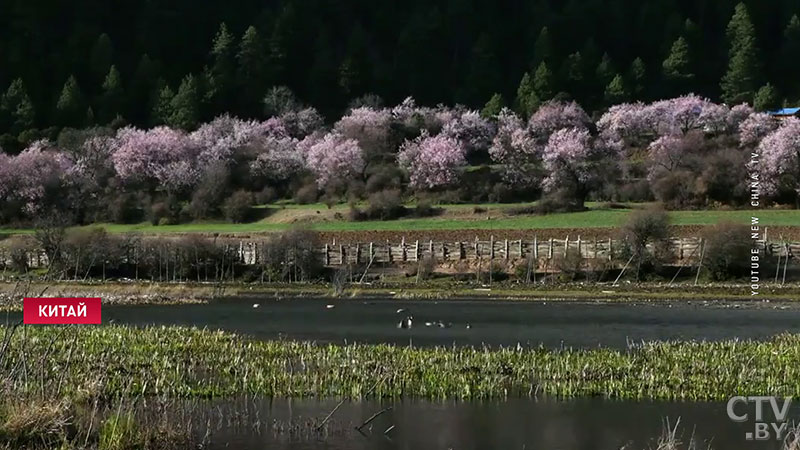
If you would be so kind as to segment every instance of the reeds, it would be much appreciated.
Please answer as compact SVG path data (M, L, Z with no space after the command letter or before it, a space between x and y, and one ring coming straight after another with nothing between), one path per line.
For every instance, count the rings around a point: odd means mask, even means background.
M770 395L787 396L800 394L800 335L780 335L768 341L678 342L647 343L621 351L609 349L575 350L549 350L541 348L415 348L387 345L319 345L307 342L277 341L251 341L231 333L181 327L128 328L121 325L87 328L29 327L13 335L0 368L12 390L27 393L39 390L64 394L116 398L128 395L205 398L246 394L283 397L361 397L448 399L478 399L543 396L565 398L595 396L622 399L697 400L725 400L734 395ZM25 362L38 356L44 360L36 370Z

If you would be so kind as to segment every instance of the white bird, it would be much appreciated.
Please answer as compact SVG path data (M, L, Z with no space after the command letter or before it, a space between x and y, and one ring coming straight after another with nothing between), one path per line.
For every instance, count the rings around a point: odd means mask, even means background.
M329 304L325 306L327 307L325 308L330 309L332 309L336 306L332 304Z
M466 329L470 329L471 328L471 324L467 323L466 325Z
M425 326L428 327L432 327L430 326L436 325L432 322L425 322Z
M403 313L408 311L408 310L404 308L401 308L396 311L397 314Z
M252 305L253 308L257 308L261 305L260 304L256 303Z

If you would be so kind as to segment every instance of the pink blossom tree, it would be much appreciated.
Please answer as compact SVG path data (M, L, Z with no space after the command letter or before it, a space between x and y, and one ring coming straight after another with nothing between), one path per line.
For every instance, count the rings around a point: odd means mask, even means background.
M580 128L568 128L555 131L550 137L543 151L542 161L546 174L542 182L542 188L547 192L560 192L568 195L576 202L577 206L582 207L589 192L601 179L601 168L607 158L612 157L614 153L604 148L595 146L591 135L588 130Z
M373 156L389 152L391 149L391 115L389 111L384 109L375 109L368 107L359 107L350 111L350 113L343 117L334 125L334 129L343 136L350 139L355 139L366 155Z
M165 127L158 127L148 130L144 130L128 127L119 130L117 134L117 148L112 157L114 167L120 179L124 182L149 181L154 180L160 186L170 191L190 187L197 182L200 172L197 166L197 158L200 150L185 133Z
M301 172L305 169L305 162L304 155L298 149L299 140L286 136L288 137L268 137L262 140L259 146L260 150L256 158L250 164L251 173L256 176L261 176L276 181L282 181L290 179Z
M252 120L242 120L226 114L216 118L212 121L202 125L188 136L191 142L199 151L197 159L201 170L215 163L228 164L236 151L254 146L265 138L273 136L286 137L288 133L282 121L274 117L264 122Z
M283 124L286 130L290 136L300 139L322 128L324 124L324 119L315 108L309 107L296 111L292 110L286 112L280 116L280 120Z
M454 116L444 123L441 133L458 140L463 144L468 153L480 150L486 150L491 145L493 137L495 133L495 127L489 120L485 119L476 111L471 111L467 110L453 115Z
M48 198L58 194L63 195L63 190L67 188L71 182L70 174L73 167L73 161L63 152L54 147L50 141L40 140L32 143L25 150L15 157L5 157L4 164L4 169L0 169L0 189L8 198L22 201L24 213L35 214L43 207Z
M751 115L755 112L751 106L745 103L736 105L730 109L727 119L727 131L731 133L736 133L740 130L740 125Z
M724 123L727 113L727 108L717 105L706 99L693 94L659 101L648 106L658 125L658 131L661 136L672 134L686 134L693 130L700 130L713 131L718 129L720 123Z
M601 137L607 142L620 150L630 147L645 145L656 137L658 125L656 114L647 104L639 103L626 103L613 106L604 114L600 118L596 124Z
M335 179L349 179L362 176L365 166L362 151L355 139L349 139L334 130L315 142L310 142L306 154L306 160L309 168L316 176L317 185L322 188Z
M776 119L765 113L751 113L738 127L740 146L753 147L758 145L763 138L778 128L779 124Z
M583 129L587 130L592 126L592 121L583 109L575 102L566 103L554 101L550 101L542 105L530 118L528 124L528 130L532 137L541 145L545 145L553 133L562 129Z
M541 180L541 147L537 145L530 135L521 118L507 108L503 108L497 116L497 132L493 138L489 153L493 161L503 166L503 178L510 183L527 187L538 186Z
M690 151L694 147L682 136L672 135L663 136L650 144L648 148L649 163L648 178L651 182L663 174L668 172L672 172L684 165L688 156Z
M457 180L461 168L466 165L466 151L463 145L458 140L442 134L433 136L424 131L421 135L413 140L404 142L401 146L397 158L400 167L409 172L410 186L416 189L432 189L452 184Z
M800 120L792 118L784 121L781 126L764 138L758 147L761 158L760 166L761 185L767 195L776 195L786 191L793 192L800 202Z

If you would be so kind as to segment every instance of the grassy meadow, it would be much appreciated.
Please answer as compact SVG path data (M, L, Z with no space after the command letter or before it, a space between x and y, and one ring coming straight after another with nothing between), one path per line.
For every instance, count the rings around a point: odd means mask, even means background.
M132 224L120 224L98 223L89 227L102 227L113 233L139 232L144 233L247 233L280 231L300 226L311 230L331 232L365 231L448 230L502 230L572 228L609 228L621 225L633 209L647 206L640 204L628 205L624 208L606 209L602 204L590 203L588 211L540 215L524 214L514 215L511 210L531 204L466 204L438 205L442 213L432 217L389 220L348 221L348 205L336 205L330 208L323 204L310 204L306 205L286 204L257 207L263 218L248 223L202 222L157 226L147 222ZM759 217L761 224L767 226L800 226L800 210L765 209L761 210L719 210L673 211L669 212L672 225L712 225L722 222L750 223L752 215ZM21 228L0 228L0 233L14 234L31 233L33 229Z

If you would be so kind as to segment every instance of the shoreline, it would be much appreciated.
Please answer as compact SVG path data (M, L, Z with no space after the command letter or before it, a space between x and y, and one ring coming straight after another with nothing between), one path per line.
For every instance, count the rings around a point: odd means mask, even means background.
M271 284L223 283L196 283L56 282L52 283L38 282L27 283L3 281L0 285L0 312L22 310L22 297L101 297L106 305L171 305L202 304L219 299L239 297L270 297L291 298L306 297L343 300L376 297L401 300L506 301L520 301L543 302L549 301L611 303L685 303L700 302L725 304L732 303L753 307L765 304L778 303L788 307L800 307L800 283L782 286L763 286L761 294L754 299L747 284L707 284L698 286L682 284L648 283L611 285L610 283L597 284L572 283L535 286L518 283L497 283L491 286L474 283L450 284L422 283L418 285L401 283L361 284L347 286L338 296L331 284L321 283Z

